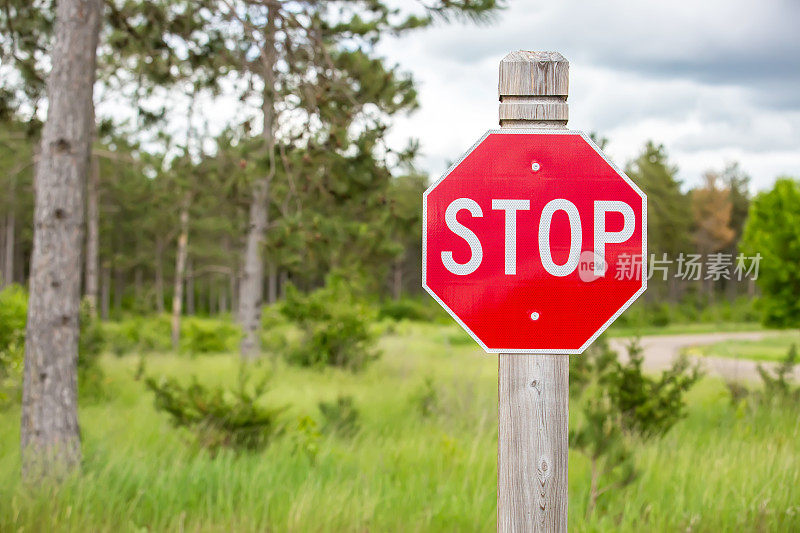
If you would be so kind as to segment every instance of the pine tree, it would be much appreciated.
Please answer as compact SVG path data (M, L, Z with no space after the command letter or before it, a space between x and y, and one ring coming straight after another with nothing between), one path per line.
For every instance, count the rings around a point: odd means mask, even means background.
M719 175L711 171L704 174L704 184L692 190L690 194L694 226L692 237L697 250L704 254L720 251L730 244L735 236L735 231L730 227L732 204L727 190L718 186Z
M258 334L263 293L264 262L262 255L267 236L272 181L277 173L276 149L279 137L297 144L329 139L336 150L346 151L350 142L348 129L360 121L363 129L381 130L383 116L413 106L414 96L410 80L401 77L396 71L383 69L381 61L372 57L374 46L385 33L398 34L428 25L437 17L444 19L461 15L473 18L485 17L499 6L496 0L439 0L425 6L425 15L405 14L381 1L305 1L220 0L208 27L219 27L217 17L222 17L228 30L235 33L225 43L232 67L248 87L241 100L255 99L260 102L262 147L259 159L264 168L262 173L252 181L248 221L239 292L239 318L243 328L242 355L246 358L254 358L260 350ZM383 74L383 79L369 74L376 69Z
M36 194L34 246L31 262L30 294L26 336L21 435L23 477L30 480L61 475L78 466L81 456L77 412L77 357L79 329L81 258L84 213L83 186L87 174L93 122L93 85L95 81L96 54L102 9L101 0L59 0L57 4L55 40L51 55L52 69L47 82L48 114L42 135L41 151L36 170L35 190Z
M648 253L660 260L665 253L670 260L675 261L681 253L688 249L689 239L692 219L689 202L681 190L681 184L677 177L677 168L669 163L665 148L648 141L640 155L628 165L626 172L644 191L648 198ZM663 293L664 289L659 289L659 284L664 284L658 276L651 280L647 293L651 298ZM669 281L668 292L673 300L678 298L678 287L673 276Z

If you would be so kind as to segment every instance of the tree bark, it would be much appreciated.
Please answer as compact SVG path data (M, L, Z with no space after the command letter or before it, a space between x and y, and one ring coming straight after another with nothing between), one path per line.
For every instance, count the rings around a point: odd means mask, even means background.
M279 299L283 300L285 297L286 286L289 281L289 274L285 269L281 269L279 274L278 295Z
M268 265L268 304L274 304L277 300L277 279L278 271L277 266L274 261L270 261Z
M227 293L227 289L224 285L220 285L218 295L218 299L219 301L218 306L218 310L220 314L226 313L228 309Z
M393 298L395 301L399 301L402 295L403 275L403 260L399 257L394 260L393 266Z
M156 304L156 309L159 314L164 313L164 277L163 260L164 244L163 239L157 238L155 248L155 282Z
M217 299L215 293L215 288L217 288L217 284L210 278L207 285L207 305L208 315L213 316L217 311L216 307Z
M0 219L0 227L3 229L0 232L0 289L6 286L8 282L6 278L6 272L5 268L6 264L6 249L5 251L6 243L6 218L5 214Z
M124 272L121 267L115 266L114 269L114 309L118 314L122 309L125 285Z
M239 318L243 331L243 335L240 348L242 359L254 359L259 355L261 346L259 335L263 297L263 287L264 267L262 255L268 221L269 193L270 182L275 172L275 109L274 105L276 52L275 43L275 8L271 8L268 14L264 45L261 52L261 61L263 68L264 91L262 104L263 120L263 130L262 134L269 162L269 171L253 184L252 195L249 213L249 221L246 239L243 270L239 288Z
M231 313L233 317L239 317L238 296L238 291L240 275L236 274L235 271L231 273L229 281L230 287L231 303L230 305L231 309Z
M195 306L195 282L193 270L193 265L191 259L187 257L186 266L186 314L191 316L195 314L196 311Z
M143 271L141 266L137 266L134 271L134 292L136 305L137 309L141 309L143 298Z
M99 187L99 160L97 156L92 155L87 190L87 223L85 279L85 295L91 315L95 316L97 312L98 292L99 228L99 205L98 201Z
M4 252L4 266L2 278L2 286L8 285L14 282L14 269L15 247L15 215L13 205L6 216Z
M179 345L180 337L180 326L182 309L183 293L187 255L188 243L189 217L189 210L191 199L189 193L186 193L183 199L179 217L180 231L177 244L177 248L175 272L172 306L172 326L171 337L173 349L177 350Z
M40 159L36 168L33 253L31 260L30 294L26 335L21 432L22 475L26 481L38 481L44 478L58 479L78 467L81 459L80 440L77 412L77 368L84 212L84 189L88 171L90 145L93 131L93 85L95 80L96 54L102 8L102 0L58 0L56 11L55 39L51 56L52 67L47 86L49 109L42 136Z
M101 320L109 320L111 284L111 274L110 265L104 264L102 268L101 300L100 304L101 308Z

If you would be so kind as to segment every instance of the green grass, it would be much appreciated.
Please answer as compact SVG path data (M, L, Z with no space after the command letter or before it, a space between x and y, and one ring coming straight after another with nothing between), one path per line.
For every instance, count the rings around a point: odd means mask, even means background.
M401 322L381 339L384 357L360 374L331 370L311 371L276 364L268 403L290 406L284 416L287 432L261 453L236 456L226 451L213 458L187 444L187 435L171 427L166 416L157 412L141 381L134 380L137 357L102 357L110 401L80 407L84 461L83 471L57 488L32 489L21 485L18 447L19 408L0 413L0 531L141 531L148 530L227 531L487 531L495 528L496 438L496 360L463 341L454 328ZM760 530L789 531L800 529L800 416L797 410L753 412L730 407L724 384L706 379L691 392L688 416L661 439L639 445L636 460L641 473L632 486L602 496L594 516L585 520L589 473L587 460L578 453L570 453L570 529L578 531L727 531ZM231 355L187 357L166 355L147 358L147 375L196 376L205 383L234 383L238 359ZM352 439L324 436L318 439L296 430L298 417L321 419L316 404L343 394L352 395L361 413L361 432ZM424 419L414 400L427 377L434 377L439 399L438 414ZM319 448L315 459L306 451Z
M627 337L661 335L672 335L697 334L723 332L754 331L760 331L765 329L760 323L754 322L722 322L706 323L698 322L696 323L672 323L665 326L654 326L650 325L638 326L620 326L612 325L608 330L607 334L611 337Z
M785 358L790 348L794 344L800 348L800 331L794 330L771 335L759 340L747 340L727 341L706 345L692 346L685 351L692 355L747 359L759 361L779 361Z

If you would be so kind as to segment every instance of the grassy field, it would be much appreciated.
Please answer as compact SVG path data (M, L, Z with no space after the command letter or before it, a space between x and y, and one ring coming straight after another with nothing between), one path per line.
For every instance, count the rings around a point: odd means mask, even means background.
M739 340L735 341L727 341L706 345L694 346L686 349L687 353L691 355L708 356L747 359L759 361L779 361L785 358L792 345L796 345L800 350L800 331L795 330L770 335L762 339L754 341Z
M672 335L695 334L723 332L752 331L760 331L765 328L759 323L753 322L721 322L719 323L679 323L669 324L665 326L620 326L612 325L607 331L607 335L613 337L630 337L660 335Z
M399 531L491 531L495 525L496 427L496 359L478 351L451 327L401 323L381 339L384 356L361 374L297 369L279 363L265 365L273 374L273 387L265 402L289 406L283 417L288 430L261 453L239 455L223 452L214 457L187 444L187 435L171 427L167 418L154 409L152 395L134 378L139 361L136 356L102 358L109 400L80 407L84 452L84 471L57 488L33 489L19 485L19 408L0 413L0 531ZM706 379L691 392L688 416L661 439L639 444L636 459L640 475L630 487L603 495L593 516L585 517L590 466L581 454L570 453L570 529L577 531L797 531L800 527L800 418L797 411L733 409L722 383ZM239 367L235 355L189 357L165 355L146 358L146 375L196 376L204 383L233 383ZM351 394L361 414L359 434L350 438L325 435L308 428L307 417L320 420L317 402ZM427 378L433 378L439 405L433 416L424 416L417 400Z

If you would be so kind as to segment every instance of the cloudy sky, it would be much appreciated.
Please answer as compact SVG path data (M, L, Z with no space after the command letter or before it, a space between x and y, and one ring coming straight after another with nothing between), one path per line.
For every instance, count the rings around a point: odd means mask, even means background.
M800 0L690 0L652 1L508 0L508 6L491 25L447 24L380 44L381 53L413 74L418 83L421 108L409 117L396 120L393 135L395 143L402 146L408 137L418 137L423 147L419 167L437 177L487 129L497 127L497 69L502 56L514 50L552 50L561 52L570 62L570 128L597 132L611 139L607 151L620 166L635 156L647 139L663 143L687 186L697 183L703 171L737 160L752 177L754 189L769 187L778 174L800 175Z

